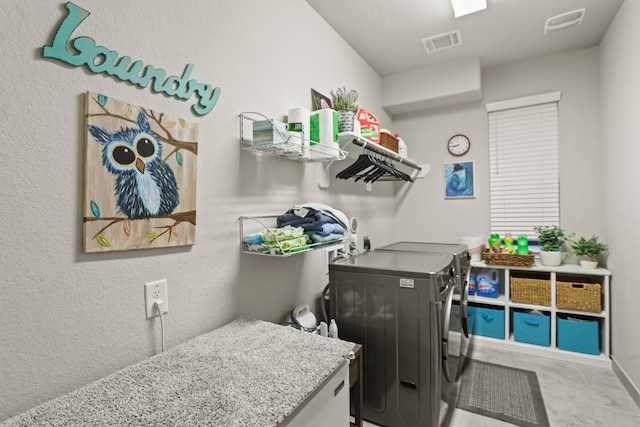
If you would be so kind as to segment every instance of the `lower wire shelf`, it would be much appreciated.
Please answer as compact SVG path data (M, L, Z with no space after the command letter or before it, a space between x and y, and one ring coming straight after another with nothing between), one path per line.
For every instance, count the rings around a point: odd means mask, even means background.
M275 236L277 228L276 223L277 215L268 215L264 216L239 216L240 243L240 252L255 255L280 257L284 257L321 249L344 245L350 240L346 234L344 238L323 242L309 243L305 237L296 236L291 239L279 239L274 237L268 244L250 243L252 237L260 233Z

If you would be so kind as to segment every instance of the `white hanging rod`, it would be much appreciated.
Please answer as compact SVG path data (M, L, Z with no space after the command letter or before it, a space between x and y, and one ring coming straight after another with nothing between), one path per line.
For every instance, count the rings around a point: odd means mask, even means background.
M363 139L354 138L352 142L357 145L376 153L389 158L399 163L410 167L416 169L419 171L423 168L414 162L403 157L394 152L383 147L379 145L368 141Z

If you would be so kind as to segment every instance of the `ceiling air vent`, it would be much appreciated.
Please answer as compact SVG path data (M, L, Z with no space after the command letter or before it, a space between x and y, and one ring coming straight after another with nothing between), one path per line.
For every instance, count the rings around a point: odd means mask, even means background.
M454 30L454 31L433 36L425 38L421 40L428 54L429 53L433 53L440 50L460 45L462 44L462 39L460 30Z
M547 19L544 26L544 34L546 35L549 31L553 31L563 29L575 25L580 25L584 17L586 10L585 8L580 9L561 14Z

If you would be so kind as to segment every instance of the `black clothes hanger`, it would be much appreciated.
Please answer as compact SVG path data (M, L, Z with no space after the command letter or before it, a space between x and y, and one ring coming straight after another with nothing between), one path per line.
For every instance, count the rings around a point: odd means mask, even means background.
M350 178L356 174L372 166L370 159L368 154L362 154L356 159L357 160L345 169L337 174L335 178L346 179Z
M368 154L362 154L357 158L355 162L336 175L336 178L343 179L355 178L355 182L362 179L367 183L376 181L384 177L390 177L397 180L414 181L409 175L397 169L392 163L367 153Z

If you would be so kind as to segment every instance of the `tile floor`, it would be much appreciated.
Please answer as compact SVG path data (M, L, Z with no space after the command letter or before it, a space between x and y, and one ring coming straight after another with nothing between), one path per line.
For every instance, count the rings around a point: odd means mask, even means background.
M640 410L617 377L611 369L590 366L484 347L471 347L471 358L503 365L536 371L551 427L640 427ZM456 409L449 427L504 427L514 425L491 418ZM375 424L365 422L364 427L376 427Z

